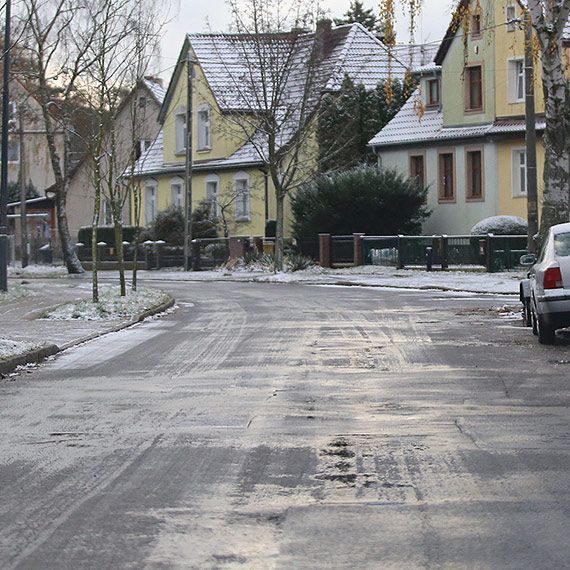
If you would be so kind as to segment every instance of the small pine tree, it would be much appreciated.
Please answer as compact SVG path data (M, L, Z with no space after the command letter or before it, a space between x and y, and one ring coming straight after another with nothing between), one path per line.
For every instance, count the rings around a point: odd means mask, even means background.
M351 0L349 9L345 13L343 18L335 18L334 21L335 25L340 25L354 23L360 23L371 32L375 33L379 31L379 25L378 20L372 8L368 9L364 9L363 3L358 0Z

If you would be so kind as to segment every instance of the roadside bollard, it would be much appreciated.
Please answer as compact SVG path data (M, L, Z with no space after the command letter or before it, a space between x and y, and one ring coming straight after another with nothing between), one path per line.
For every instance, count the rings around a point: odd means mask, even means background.
M426 247L426 257L427 271L431 271L432 270L433 258L433 248L431 247Z

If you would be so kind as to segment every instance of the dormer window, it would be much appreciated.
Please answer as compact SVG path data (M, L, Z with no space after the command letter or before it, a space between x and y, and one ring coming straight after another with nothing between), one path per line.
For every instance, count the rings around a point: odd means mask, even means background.
M436 106L440 104L440 98L439 81L436 77L436 79L431 79L426 81L427 92L426 101L426 106Z
M197 114L197 150L207 150L211 149L211 139L210 116L210 108L207 103L203 103L198 107Z
M466 86L465 99L465 107L466 111L483 111L483 85L482 66L479 65L467 67L465 70L465 82Z
M471 16L471 35L473 39L480 38L481 36L481 18L480 14L476 13Z

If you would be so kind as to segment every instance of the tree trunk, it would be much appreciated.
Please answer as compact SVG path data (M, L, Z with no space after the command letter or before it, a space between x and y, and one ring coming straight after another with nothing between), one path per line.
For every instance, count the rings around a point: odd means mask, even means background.
M55 193L56 213L58 231L63 255L63 259L69 274L80 274L85 272L77 255L70 232L67 217L66 207L67 197L67 183L63 180L63 187L59 187Z
M276 201L276 228L274 256L274 265L275 271L283 271L284 255L284 202L285 194L277 187L275 191Z

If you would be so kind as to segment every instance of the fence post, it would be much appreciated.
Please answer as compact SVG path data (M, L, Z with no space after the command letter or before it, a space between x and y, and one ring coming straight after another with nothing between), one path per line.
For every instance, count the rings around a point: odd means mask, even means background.
M492 272L493 270L493 261L492 242L491 237L492 239L492 234L487 234L486 239L486 264L487 272Z
M107 243L103 241L97 243L97 261L101 262L103 259L103 252L105 246L106 248L107 244Z
M154 243L152 240L148 240L144 242L143 242L145 257L146 269L149 270L153 269L153 256L152 247Z
M353 262L354 266L359 266L364 265L363 238L364 233L353 233L353 245L354 251Z
M442 263L441 261L442 269L444 270L448 269L449 264L448 255L448 239L449 239L447 235L442 235L441 238L441 242L442 248L441 252L442 256Z
M247 236L231 236L229 239L229 253L230 259L243 258L246 254L249 243Z
M163 267L164 251L165 240L156 240L158 241L154 242L156 257L156 269L159 269Z
M201 271L201 240L197 238L191 241L192 268L193 271Z
M322 267L331 268L331 235L324 233L319 235L319 258L320 266Z
M397 240L398 256L398 269L403 269L405 265L404 262L404 242L403 237L405 236L399 235L398 236Z

